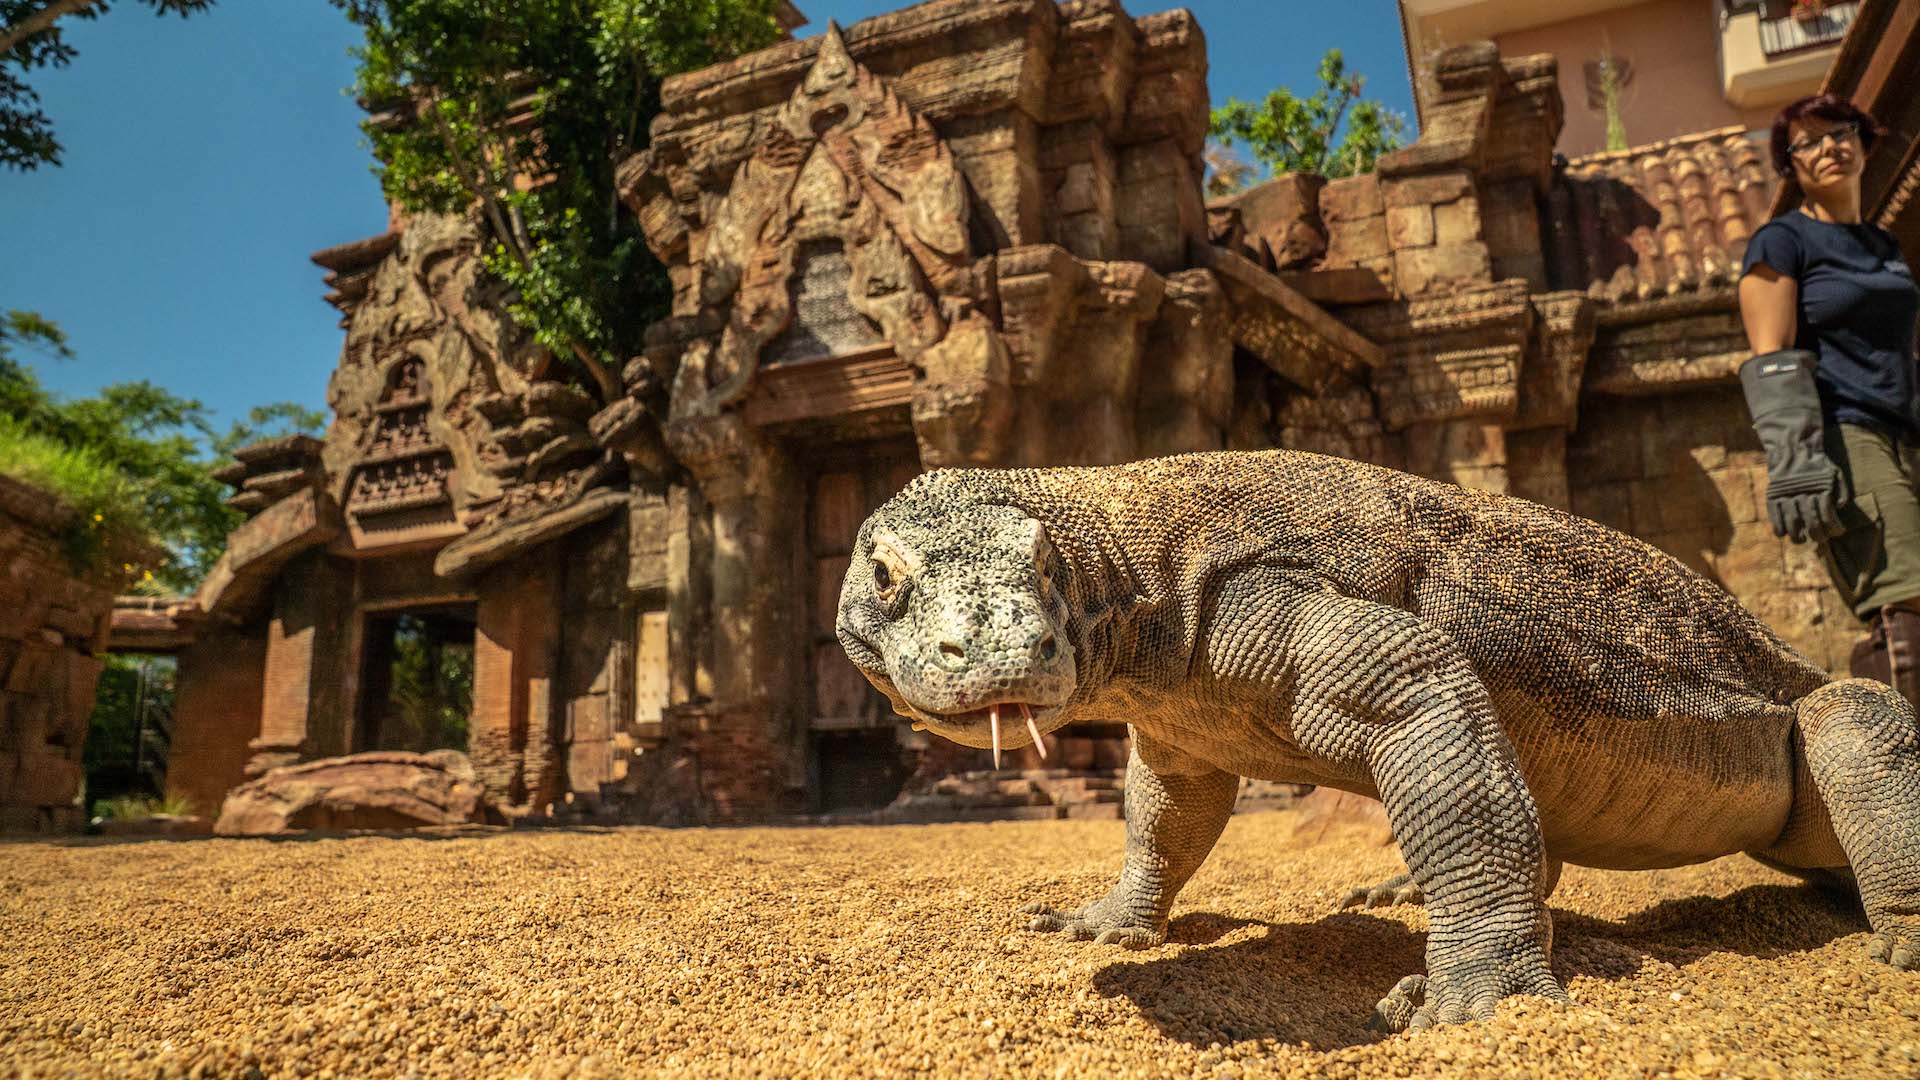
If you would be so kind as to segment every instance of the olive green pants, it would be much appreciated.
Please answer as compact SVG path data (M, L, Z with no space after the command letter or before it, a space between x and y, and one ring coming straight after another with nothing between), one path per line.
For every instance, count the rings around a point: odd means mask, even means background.
M1847 475L1852 498L1839 512L1843 533L1820 543L1826 567L1843 598L1864 622L1887 604L1920 597L1920 497L1915 487L1920 455L1915 445L1861 425L1840 424L1830 426L1826 440L1828 452Z

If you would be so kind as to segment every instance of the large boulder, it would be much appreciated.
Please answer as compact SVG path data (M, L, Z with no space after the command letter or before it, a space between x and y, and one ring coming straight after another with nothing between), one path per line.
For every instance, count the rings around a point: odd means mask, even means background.
M213 831L222 835L270 835L312 830L395 829L501 821L466 756L454 750L441 750L423 754L404 752L373 752L332 758L272 769L257 779L235 789L227 796Z

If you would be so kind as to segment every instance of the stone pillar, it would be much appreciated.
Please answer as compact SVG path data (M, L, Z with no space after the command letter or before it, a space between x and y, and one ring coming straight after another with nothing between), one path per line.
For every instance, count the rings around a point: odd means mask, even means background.
M250 745L255 752L246 769L248 777L315 755L318 744L337 745L351 709L340 697L344 658L341 653L349 629L345 624L351 616L351 574L323 553L314 551L299 557L284 570L275 586L272 614L268 624L259 735Z
M1233 341L1225 296L1217 278L1207 270L1190 270L1169 276L1158 318L1149 328L1139 378L1137 421L1140 455L1148 457L1225 448L1227 427L1232 423L1234 400Z
M493 793L522 813L541 813L560 793L562 763L558 750L553 682L558 662L562 590L561 547L548 544L490 571L478 581L472 711L469 728L469 754L479 779Z
M689 554L704 546L708 558L688 567L690 577L706 577L710 617L705 643L711 652L695 664L696 700L670 708L665 722L669 753L691 761L703 805L698 819L719 822L756 820L795 806L805 783L804 718L807 685L796 626L804 603L799 576L805 497L787 454L731 413L675 423L668 432L676 453L694 475L709 513L710 535L702 544L696 530Z

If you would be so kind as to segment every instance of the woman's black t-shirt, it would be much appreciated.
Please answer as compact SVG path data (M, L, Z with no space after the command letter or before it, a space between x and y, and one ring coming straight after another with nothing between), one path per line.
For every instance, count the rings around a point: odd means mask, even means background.
M1827 419L1864 425L1911 440L1920 440L1920 401L1916 400L1915 321L1920 312L1920 290L1892 235L1874 225L1825 223L1797 210L1771 220L1754 233L1746 249L1742 275L1761 262L1799 282L1796 347L1817 353L1816 383Z

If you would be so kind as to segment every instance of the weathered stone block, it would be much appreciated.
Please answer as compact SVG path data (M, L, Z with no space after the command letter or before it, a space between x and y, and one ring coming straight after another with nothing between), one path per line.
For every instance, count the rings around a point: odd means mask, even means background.
M1712 474L1725 505L1729 521L1735 525L1765 521L1764 499L1760 493L1764 488L1764 471L1747 468L1731 467Z
M1784 581L1789 585L1798 588L1819 589L1828 587L1831 581L1818 546L1812 543L1793 543L1781 541L1785 573Z
M1630 485L1618 483L1582 484L1576 482L1570 485L1572 513L1624 531L1632 532L1632 519Z
M1388 259L1392 252L1385 218L1385 214L1337 222L1328 220L1328 249L1322 265L1329 267L1378 265L1384 267L1389 265Z
M1711 472L1724 469L1728 460L1726 446L1710 443L1692 445L1686 448L1695 465L1703 471Z
M1314 174L1288 173L1259 185L1228 201L1237 212L1249 243L1255 246L1263 244L1271 253L1276 269L1292 269L1306 266L1320 259L1328 248L1328 237L1319 213L1318 198L1327 181Z
M1120 153L1115 209L1119 225L1119 258L1141 262L1162 273L1186 268L1190 243L1206 241L1205 213L1196 162L1170 140L1127 148Z
M1130 740L1122 738L1097 738L1092 740L1094 751L1093 767L1097 769L1123 769L1127 766L1130 749Z
M1063 736L1056 740L1054 750L1059 767L1071 770L1085 771L1094 768L1095 756L1094 740L1085 737Z
M1386 213L1388 243L1396 250L1429 246L1435 242L1436 230L1434 209L1425 205L1390 208Z
M1482 236L1482 223L1478 200L1470 198L1463 198L1453 202L1434 205L1432 209L1436 244L1445 245L1481 240Z
M1764 523L1735 525L1725 549L1713 558L1714 568L1721 581L1733 592L1742 597L1757 596L1780 587L1785 579L1783 542L1773 535L1770 526Z
M1418 295L1492 281L1491 264L1485 245L1476 242L1393 251L1396 286L1405 295Z
M1714 563L1716 536L1711 531L1692 530L1664 534L1656 545L1674 556L1695 572L1711 579L1714 574Z
M1329 224L1354 221L1383 214L1385 207L1377 175L1370 172L1358 175L1329 181L1319 193L1319 206L1322 219Z
M1803 588L1774 588L1753 593L1747 605L1761 620L1791 642L1818 642L1824 632L1825 617L1822 606L1823 589Z
M1435 175L1389 180L1381 183L1381 194L1386 209L1455 202L1474 193L1474 182L1471 174L1464 172L1448 172Z
M80 794L84 781L84 771L79 763L62 754L27 748L13 758L13 770L10 776L0 772L0 789L8 792L7 801L18 806L42 808L71 806Z

